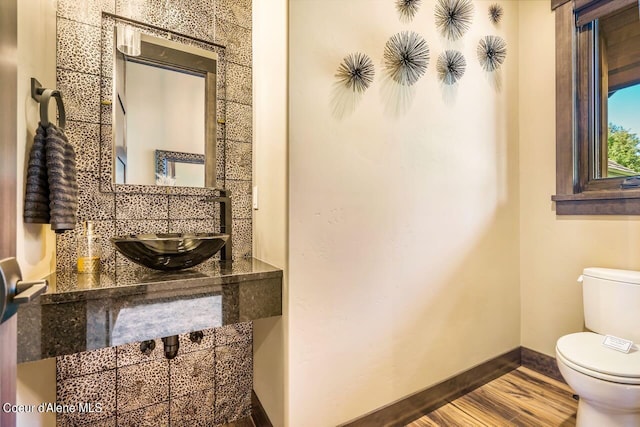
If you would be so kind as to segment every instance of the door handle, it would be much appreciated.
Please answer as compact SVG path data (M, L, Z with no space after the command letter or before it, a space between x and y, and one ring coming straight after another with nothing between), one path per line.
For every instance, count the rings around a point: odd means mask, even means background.
M22 276L20 268L15 258L5 258L0 261L0 324L8 319L16 313L19 304L27 303L32 301L39 296L47 291L48 285L47 280L27 281L22 281Z
M18 304L27 303L32 301L39 296L47 291L48 287L48 280L38 280L36 281L18 281L16 285L17 293L13 298L12 301L14 304Z

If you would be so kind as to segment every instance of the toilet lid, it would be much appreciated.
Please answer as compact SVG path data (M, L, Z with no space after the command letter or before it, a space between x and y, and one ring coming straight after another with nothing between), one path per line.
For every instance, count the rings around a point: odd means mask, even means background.
M568 335L561 337L557 343L557 351L567 360L578 366L594 372L608 375L616 377L621 377L621 382L625 382L622 378L640 378L640 351L637 344L633 346L629 353L625 353L606 347L602 344L605 337L602 335L590 332L582 332Z

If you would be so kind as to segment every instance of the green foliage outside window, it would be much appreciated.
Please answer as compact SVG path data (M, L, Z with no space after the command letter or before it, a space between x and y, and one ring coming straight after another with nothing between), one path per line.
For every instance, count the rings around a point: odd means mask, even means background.
M608 158L619 164L635 171L640 172L640 139L635 133L631 133L628 129L625 129L621 126L610 123L608 133Z

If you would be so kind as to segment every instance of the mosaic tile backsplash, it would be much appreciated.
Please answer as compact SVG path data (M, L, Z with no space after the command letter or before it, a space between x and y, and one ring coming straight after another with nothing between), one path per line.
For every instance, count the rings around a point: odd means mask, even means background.
M212 190L112 184L112 164L111 89L113 76L110 62L113 18L103 12L139 21L141 31L195 45L203 41L220 44L226 48L211 48L219 54L217 84L217 185L232 191L234 258L251 256L252 223L251 198L252 160L251 0L57 0L57 88L63 93L67 118L66 133L77 154L79 189L78 225L75 230L56 236L56 269L60 272L75 271L77 241L83 221L91 220L102 237L101 269L110 272L130 262L114 250L108 239L114 236L132 233L188 232L218 232L218 208L202 198L213 194ZM205 330L200 344L192 343L188 334L180 335L180 352L174 360L164 358L162 339L156 339L154 351L143 355L139 342L56 358L58 403L101 402L101 412L58 415L57 426L175 426L220 425L250 415L253 364L251 322Z
M200 342L191 341L190 334L179 335L180 346L178 354L172 361L165 358L161 339L155 340L155 349L143 353L139 342L60 357L56 358L57 400L59 404L78 407L79 403L91 403L94 409L99 407L101 411L77 413L57 413L57 427L84 426L134 426L138 427L185 426L217 426L233 422L251 415L251 395L253 379L252 340L252 322L246 322L213 329L204 330Z
M113 271L116 265L126 265L130 262L114 251L108 239L113 236L132 233L191 232L219 232L217 209L212 203L203 201L203 197L214 194L211 189L155 186L117 185L112 184L112 145L111 106L113 31L114 18L102 12L140 21L140 31L163 37L171 36L176 41L211 49L218 53L217 99L217 186L231 190L233 210L233 252L235 258L251 256L252 222L251 200L252 156L251 0L143 0L59 0L57 12L57 88L63 92L67 116L67 135L77 154L79 189L78 227L57 237L56 270L61 271L74 271L76 262L76 241L81 232L81 223L86 220L94 221L96 229L103 237L101 267L106 271ZM220 48L202 42L216 43L226 47Z

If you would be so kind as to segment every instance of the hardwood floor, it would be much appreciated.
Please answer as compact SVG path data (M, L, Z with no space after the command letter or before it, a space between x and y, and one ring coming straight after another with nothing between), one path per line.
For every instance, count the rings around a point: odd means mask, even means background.
M573 399L571 389L565 384L526 368L520 367L492 381L409 424L408 427L459 426L543 426L547 427L560 426L564 427L575 426L577 406L577 401Z

